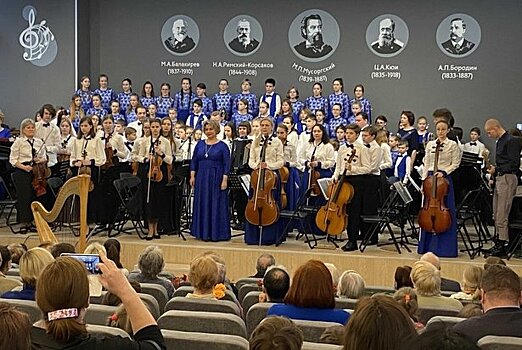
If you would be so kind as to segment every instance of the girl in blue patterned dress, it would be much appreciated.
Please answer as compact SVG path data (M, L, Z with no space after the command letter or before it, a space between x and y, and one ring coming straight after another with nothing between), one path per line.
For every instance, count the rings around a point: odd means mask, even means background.
M371 124L372 118L371 120L371 115L372 107L370 101L363 96L364 94L364 86L361 84L357 84L354 88L354 95L355 97L349 102L352 103L355 101L359 101L362 107L362 111L364 111L368 116L368 123Z
M137 93L132 93L129 100L129 104L127 108L125 116L128 124L137 120L136 112L136 108L141 106L140 102L139 101L139 97Z
M100 74L98 82L99 82L99 88L94 91L95 94L99 94L101 99L101 104L102 108L106 110L109 114L110 112L110 107L111 101L115 100L117 97L113 89L109 88L108 87L108 76L105 74Z
M248 101L248 113L253 116L258 114L258 99L256 95L250 91L251 87L251 81L247 78L242 81L241 86L242 91L235 96L232 108L233 113L238 111L238 104L240 100L245 99Z
M125 115L130 103L130 97L132 93L132 83L130 79L128 78L124 78L126 79L123 79L121 84L122 88L122 92L118 94L117 99L119 101L120 107L120 114Z
M81 104L81 98L79 95L75 94L72 97L72 99L69 110L69 113L71 120L72 125L76 132L78 132L81 119L85 116L85 112L82 107Z
M160 96L158 96L155 103L156 107L156 114L158 118L163 118L168 116L168 110L174 106L174 99L170 95L171 88L169 83L162 83L160 90Z
M249 107L248 109L249 104L247 100L245 99L241 99L243 100L238 101L238 109L232 116L231 120L234 124L236 128L239 127L240 123L245 121L249 122L252 121L253 117L250 113L248 113Z
M313 94L312 96L308 97L305 101L305 108L307 108L312 111L314 115L317 110L321 109L325 111L328 109L328 100L327 98L322 96L322 84L320 83L314 83L312 90Z
M80 89L76 90L75 94L81 97L82 105L83 110L86 111L90 108L92 107L92 91L88 88L90 88L90 78L87 76L82 76L80 80Z
M146 81L143 85L140 98L140 102L142 106L148 109L148 106L156 102L156 97L154 91L153 85L150 81Z
M192 108L192 103L195 98L195 94L192 91L191 83L191 79L187 77L183 77L181 81L181 90L175 94L173 107L177 110L177 116L178 120L184 121L185 123L190 113Z
M344 84L342 78L337 78L333 80L332 87L333 91L328 97L329 106L328 113L328 122L333 116L332 111L332 107L336 104L340 104L341 108L341 117L347 121L351 110L350 99L348 95L344 91Z
M301 101L299 99L299 92L297 88L292 86L288 91L287 94L287 98L291 101L292 105L293 113L297 116L299 117L302 109L305 108L305 104ZM302 128L298 128L297 132L300 134L302 132Z
M211 98L207 97L206 92L206 85L203 83L198 83L196 87L196 97L200 99L201 99L203 106L202 105L202 110L203 114L209 116L212 114L213 110L213 102Z

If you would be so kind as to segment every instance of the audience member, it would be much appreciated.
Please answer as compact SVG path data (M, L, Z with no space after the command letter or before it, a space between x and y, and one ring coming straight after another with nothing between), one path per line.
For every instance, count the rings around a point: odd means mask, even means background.
M49 241L44 241L46 242L41 242L38 246L38 247L48 250L50 253L51 251L51 250L54 244L53 243Z
M484 312L484 315L465 320L454 326L454 330L465 335L476 342L481 338L488 335L522 337L522 313L520 307L521 292L520 279L518 275L508 267L501 265L491 265L484 273L481 284L481 301Z
M441 290L444 291L449 291L460 292L461 290L460 285L457 281L441 277ZM423 254L420 260L422 261L426 261L430 263L434 266L440 271L441 271L441 267L440 260L434 253L430 252Z
M49 251L43 248L36 247L27 251L20 259L20 274L23 284L22 290L18 291L10 291L3 294L1 298L12 299L35 300L35 289L40 275L47 265L55 260Z
M72 244L68 243L60 242L62 243L57 243L52 246L50 251L52 255L55 259L60 256L61 256L62 253L75 253L75 248Z
M332 282L334 286L334 292L337 293L337 289L340 275L339 276L339 272L337 268L334 264L330 263L324 263L330 273L332 278Z
M362 276L356 272L351 270L348 270L343 272L343 273L339 279L337 294L338 297L345 298L357 299L361 298L364 294L365 288L365 282Z
M473 303L469 303L471 304L464 305L464 306L461 310L457 316L458 317L465 318L469 318L477 316L481 316L483 313L482 309L480 305Z
M267 315L285 316L294 319L318 321L336 322L342 324L346 324L349 318L348 312L340 309L335 309L335 302L332 279L330 272L322 262L318 260L310 260L298 268L295 273L289 290L284 299L284 304L274 304L268 311Z
M416 261L413 266L411 275L418 297L419 308L440 307L448 307L459 310L463 307L460 301L446 297L440 295L440 290L441 282L440 271L431 263L424 261Z
M462 300L474 300L479 299L480 293L480 285L484 270L482 267L472 265L468 265L464 270L461 286L462 291L451 295L451 298Z
M106 249L107 253L107 257L111 260L115 262L117 267L122 270L123 273L127 276L129 275L129 271L123 267L120 256L121 254L121 246L120 242L116 239L110 238L111 239L107 239L104 243L104 248Z
M104 295L103 296L100 304L102 305L113 306L118 306L121 304L121 300L117 295L110 292L108 292ZM134 290L138 293L141 293L141 287L140 283L134 280L129 280L129 283Z
M262 279L264 276L269 266L275 265L276 262L274 257L270 254L265 253L259 256L256 263L256 274L252 276L249 277L253 278L257 278Z
M165 263L164 262L163 253L159 247L155 246L149 246L139 255L138 264L139 272L133 272L127 277L131 280L135 280L141 283L155 283L164 286L167 291L168 298L171 299L174 293L174 288L171 282L158 276L164 267Z
M286 270L280 267L274 265L269 267L263 279L263 292L260 296L260 302L282 303L290 287L290 278Z
M337 345L344 345L344 340L345 326L343 326L337 325L339 326L332 326L325 329L321 336L319 340L319 343L323 343Z
M403 307L410 317L414 323L416 329L419 330L424 328L424 325L417 321L419 321L417 313L418 311L418 302L417 295L414 289L410 287L402 287L394 293L393 298Z
M392 350L399 349L401 341L410 336L416 334L413 323L404 309L390 297L382 295L376 295L370 298L364 298L360 300L355 311L350 319L346 328L344 340L344 350L358 350L365 349Z
M70 257L60 257L47 266L42 273L41 283L37 284L37 304L44 315L43 319L34 324L31 333L32 348L70 349L74 348L89 349L99 348L114 349L148 349L152 350L166 349L162 335L153 317L132 288L123 274L117 267L115 263L110 260L102 253L100 257L103 262L99 264L102 273L99 277L101 283L111 292L119 296L128 313L134 335L133 339L112 336L96 337L88 334L83 317L89 304L89 284L86 270L82 263Z
M218 281L218 274L219 272L217 263L208 255L202 255L193 260L190 265L189 276L189 280L194 288L194 292L186 295L187 298L210 299L214 300L217 299L213 292L213 290Z
M501 265L506 266L506 263L501 258L493 256L490 256L486 258L483 268L485 270L491 266L494 265Z
M101 244L97 242L92 242L85 248L84 253L85 254L97 254L99 255L103 253L105 255L107 255L107 252L104 246Z
M22 286L22 283L14 279L9 278L5 275L10 268L11 264L11 254L7 246L0 246L0 295L6 292L10 291L14 289Z
M409 287L413 288L413 283L411 280L411 276L410 278L412 268L410 266L404 265L406 266L400 266L396 268L394 279L394 286L396 290L397 290L404 287Z
M25 244L17 243L13 243L8 245L8 249L10 250L11 254L12 268L19 268L19 261L22 255L28 250L26 245Z
M249 338L250 350L300 350L303 344L304 338L301 330L289 319L282 317L268 317L257 326Z
M31 349L31 342L30 337L31 323L27 314L18 310L13 306L9 305L8 303L0 302L0 330L2 330L2 334L0 337L0 349L21 350L27 350Z
M451 329L441 325L430 329L429 330L418 335L411 336L403 345L400 349L407 350L427 350L425 349L434 350L479 350L480 348L472 340L465 336L456 332Z
M216 253L212 251L208 251L203 254L203 255L208 256L213 259L216 263L218 267L218 278L216 282L216 284L223 284L228 288L233 291L237 298L238 294L238 291L234 284L227 278L226 273L226 263L224 259L219 255ZM239 302L237 306L240 306Z

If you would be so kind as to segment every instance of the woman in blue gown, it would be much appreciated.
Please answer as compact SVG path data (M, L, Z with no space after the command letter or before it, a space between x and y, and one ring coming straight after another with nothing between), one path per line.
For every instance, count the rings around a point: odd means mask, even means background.
M217 241L230 240L231 236L228 197L228 177L230 166L230 152L228 146L223 142L218 140L217 136L220 131L220 125L215 121L209 120L204 122L203 127L207 139L197 143L190 166L190 184L194 189L193 214L191 228L191 234L198 239L206 241Z
M435 234L422 229L418 246L418 253L423 254L427 252L432 252L440 257L458 257L457 230L457 224L453 183L451 175L460 165L460 149L456 142L448 139L447 135L450 127L446 121L439 121L436 125L436 133L437 139L429 142L426 146L426 154L424 158L424 166L422 179L425 179L433 174L435 167L435 152L437 143L440 143L440 149L436 177L443 177L448 180L449 184L448 194L445 200L446 207L449 208L451 217L451 226L444 232Z

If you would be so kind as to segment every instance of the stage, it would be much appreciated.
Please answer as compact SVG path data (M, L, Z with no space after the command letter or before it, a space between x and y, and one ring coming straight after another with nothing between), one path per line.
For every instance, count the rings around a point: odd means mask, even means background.
M190 261L199 254L209 251L214 251L223 257L227 266L227 275L232 281L255 274L256 258L263 253L271 253L275 258L277 263L286 266L291 273L301 264L310 259L317 259L334 264L341 272L348 269L357 271L365 278L367 285L373 285L393 287L393 278L396 267L403 265L412 265L419 257L414 246L410 246L412 254L401 248L403 254L398 254L393 245L389 245L380 247L370 246L362 253L358 251L346 253L339 249L332 249L333 245L320 242L318 247L310 249L303 239L296 241L294 235L290 236L280 247L270 246L250 246L245 244L242 236L237 236L226 242L201 242L186 234L186 242L177 236L163 236L158 240L148 241L140 240L134 232L132 235L123 234L117 237L122 244L122 264L131 271L137 263L139 253L148 245L158 245L164 252L166 265L165 270L176 274L187 273ZM448 259L441 259L442 273L444 277L460 280L464 269L467 264L483 265L484 261L483 255L471 260L466 252L460 252L458 258ZM7 227L1 227L0 232L0 244L6 244L25 241L30 248L36 246L40 243L35 233L31 236L12 233ZM56 234L58 240L75 244L77 240L67 229ZM513 258L508 263L518 274L522 275L522 260ZM104 232L95 236L90 240L101 242L107 239L107 234ZM388 235L380 236L380 243L388 243Z

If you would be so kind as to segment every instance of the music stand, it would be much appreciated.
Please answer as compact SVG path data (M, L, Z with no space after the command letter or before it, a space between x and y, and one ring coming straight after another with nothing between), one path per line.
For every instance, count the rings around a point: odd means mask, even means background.
M250 190L245 187L243 180L241 178L243 175L231 173L229 176L229 189L232 191L244 191L248 198L249 191ZM230 208L231 214L235 213L234 212L234 207L235 207L233 203L231 203ZM237 234L230 236L233 237L243 236L245 232Z

